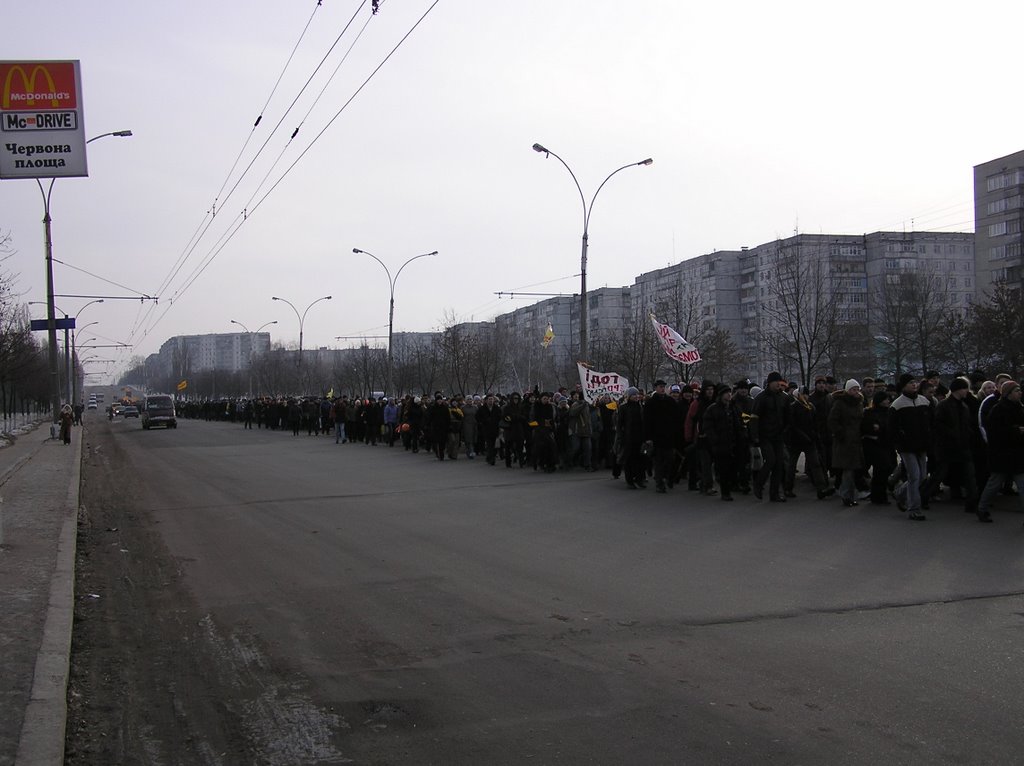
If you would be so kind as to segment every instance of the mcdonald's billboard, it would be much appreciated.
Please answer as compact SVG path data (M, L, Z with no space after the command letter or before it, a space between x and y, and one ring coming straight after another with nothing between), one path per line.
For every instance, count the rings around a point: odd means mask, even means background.
M70 177L88 176L84 128L80 66L77 60L63 61L0 61L0 179Z

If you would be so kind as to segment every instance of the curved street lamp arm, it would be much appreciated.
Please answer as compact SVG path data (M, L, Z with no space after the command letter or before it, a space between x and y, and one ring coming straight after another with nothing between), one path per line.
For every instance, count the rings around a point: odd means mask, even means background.
M649 158L642 161L630 163L615 170L607 176L603 182L599 185L592 198L589 208L586 213L585 230L588 228L590 216L597 196L606 183L615 175L625 169L636 166L645 165L650 165L654 161Z
M544 147L539 144L534 144L534 150L540 152L544 152L546 156L554 156L566 169L570 174L576 186L580 196L583 209L584 235L586 234L589 217L589 213L584 194L577 178L572 170L564 160L557 154Z
M231 323L239 325L246 333L250 333L250 332L246 325L237 320L231 319L230 322Z
M319 302L332 299L332 296L328 295L329 296L324 296L313 301L304 311L300 320L300 328L304 324L304 320L306 315L311 308Z
M295 306L291 302L286 299L274 296L272 296L272 300L277 301L281 301L285 303L290 306L295 314L301 325L301 316Z
M273 320L264 324L258 328L258 329L254 332L258 334L260 332L265 328L273 324L277 324L279 320Z
M399 269L394 278L393 285L397 283L398 278L404 268L411 263L416 260L420 258L434 256L438 254L438 251L431 251L433 252L421 254L413 257L406 261Z
M395 281L397 280L397 276L393 279L390 271L386 264L379 258L370 252L357 248L353 248L353 253L367 255L379 263L384 269L387 275L391 291L392 299L393 299Z

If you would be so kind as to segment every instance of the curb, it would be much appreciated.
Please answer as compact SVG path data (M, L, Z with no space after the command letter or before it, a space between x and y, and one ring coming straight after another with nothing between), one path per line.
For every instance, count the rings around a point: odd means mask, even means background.
M23 721L15 762L21 766L60 766L64 760L65 737L67 714L67 693L74 605L75 564L83 444L85 431L84 426L78 433L71 480L63 509L64 520L61 528L42 639L37 656L30 698Z

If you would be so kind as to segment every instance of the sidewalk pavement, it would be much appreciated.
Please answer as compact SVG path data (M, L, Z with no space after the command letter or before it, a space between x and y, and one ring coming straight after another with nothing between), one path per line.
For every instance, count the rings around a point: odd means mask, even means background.
M0 449L0 766L58 766L63 763L66 716L66 697L74 601L74 574L83 427L74 427L70 447L50 437L49 424L44 422L36 429L18 436L15 442Z

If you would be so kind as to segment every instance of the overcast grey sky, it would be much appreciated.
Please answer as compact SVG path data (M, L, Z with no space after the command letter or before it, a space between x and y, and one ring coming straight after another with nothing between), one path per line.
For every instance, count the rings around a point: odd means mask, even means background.
M75 267L55 265L56 293L131 295L80 270L161 299L157 305L109 300L81 314L103 338L134 344L131 354L151 354L171 335L235 331L234 318L253 328L274 319L273 341L297 342L298 320L273 294L304 308L322 294L334 299L311 308L305 324L305 347L350 345L334 336L386 334L388 285L384 269L352 247L372 251L395 271L408 257L437 249L440 256L418 260L403 271L396 290L396 330L433 330L449 311L464 320L483 320L525 304L493 295L511 289L576 292L583 204L562 164L530 150L536 141L559 153L574 170L588 199L607 174L621 165L653 156L653 166L625 169L599 195L590 224L589 286L632 284L634 275L707 252L755 244L794 232L861 233L885 229L973 231L972 165L1022 149L1018 47L1004 30L1020 29L1024 8L1020 2L708 3L589 0L441 0L330 126L325 127L434 0L384 0L376 17L359 0L138 3L19 1L4 8L4 60L81 59L86 136L131 128L134 137L96 140L89 148L90 178L57 180L52 205L55 257ZM41 197L34 181L0 181L0 231L10 231L17 254L6 262L26 300L45 300ZM352 17L354 22L286 117L287 108ZM74 314L86 301L59 297L57 305ZM286 70L286 62L308 21L310 26Z

